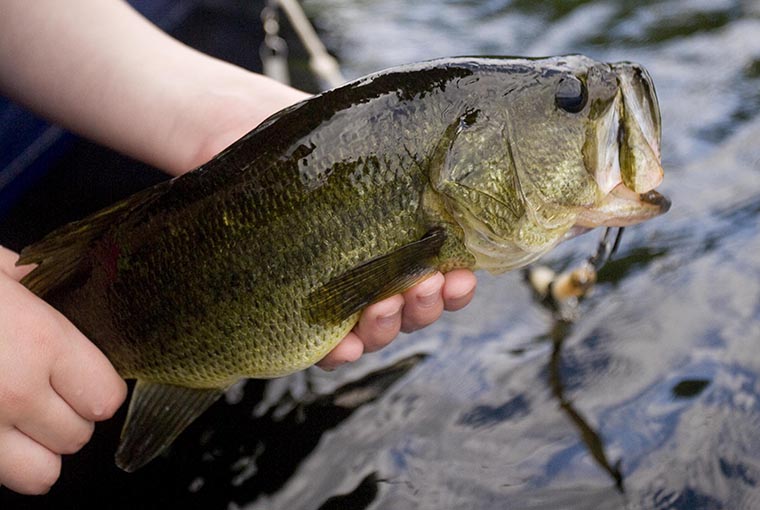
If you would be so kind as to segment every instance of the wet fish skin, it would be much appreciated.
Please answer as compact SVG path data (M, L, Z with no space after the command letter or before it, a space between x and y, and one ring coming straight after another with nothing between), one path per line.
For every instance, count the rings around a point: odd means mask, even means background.
M326 355L354 325L363 307L411 286L433 271L464 267L499 272L528 264L560 242L571 228L643 221L667 210L667 201L652 190L627 188L659 185L659 114L651 80L639 66L601 64L580 55L543 59L455 58L403 66L353 82L280 111L199 169L144 191L82 221L62 228L22 252L21 262L40 264L23 282L57 308L102 349L123 377L138 379L117 462L130 471L149 461L233 382L246 377L278 377L308 367ZM577 113L562 109L557 88L576 90L581 82Z

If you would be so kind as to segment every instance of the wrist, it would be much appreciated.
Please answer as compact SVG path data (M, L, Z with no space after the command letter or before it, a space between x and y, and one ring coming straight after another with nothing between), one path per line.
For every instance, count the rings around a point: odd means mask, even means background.
M182 83L184 100L178 102L167 146L172 148L162 168L174 175L186 172L206 162L277 111L306 98L307 94L263 76L211 58L203 56L207 72L195 75Z

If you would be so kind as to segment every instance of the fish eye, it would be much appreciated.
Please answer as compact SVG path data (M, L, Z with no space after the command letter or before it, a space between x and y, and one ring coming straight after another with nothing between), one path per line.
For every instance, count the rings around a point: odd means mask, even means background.
M555 102L558 107L567 112L572 113L578 113L585 107L588 97L586 86L580 79L572 75L560 79L555 95Z

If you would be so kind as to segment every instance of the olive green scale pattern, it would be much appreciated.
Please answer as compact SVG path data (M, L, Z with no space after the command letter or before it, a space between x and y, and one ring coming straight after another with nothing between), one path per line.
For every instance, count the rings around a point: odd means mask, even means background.
M450 105L443 93L446 80L471 71L456 69L440 74L422 73L419 83L405 76L406 92L400 95L397 80L384 85L372 82L336 106L330 94L299 106L259 128L204 167L166 186L159 198L118 221L90 252L91 270L84 283L59 297L57 306L106 352L123 377L194 387L223 387L242 377L275 377L302 369L323 358L354 325L359 314L337 321L314 321L305 312L311 292L359 264L421 238L437 220L425 216L420 199L429 182L428 153L445 127L441 110Z

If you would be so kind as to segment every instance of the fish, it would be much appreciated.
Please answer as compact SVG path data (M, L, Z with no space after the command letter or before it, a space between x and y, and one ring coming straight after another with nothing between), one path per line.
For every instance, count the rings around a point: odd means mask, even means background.
M302 370L322 359L352 329L366 306L405 290L435 272L464 268L500 273L527 265L566 239L593 228L633 225L667 212L670 201L654 189L662 182L660 111L653 82L645 68L632 62L601 63L580 54L544 58L454 57L404 65L363 77L279 111L196 170L146 189L74 223L59 228L22 251L18 264L38 264L21 282L61 312L105 353L122 378L136 379L115 460L120 468L132 472L152 460L234 383L245 378L274 378Z

